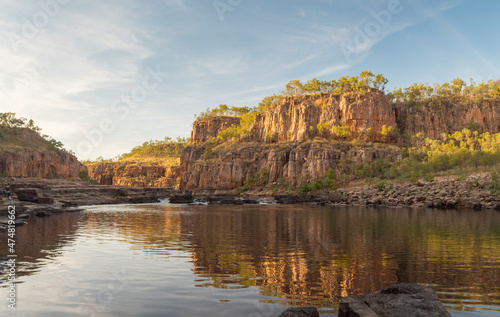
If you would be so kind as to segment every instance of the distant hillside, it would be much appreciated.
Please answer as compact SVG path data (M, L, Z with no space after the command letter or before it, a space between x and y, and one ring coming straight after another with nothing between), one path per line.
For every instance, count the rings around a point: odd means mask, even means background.
M28 150L49 151L61 154L65 152L56 147L51 143L45 139L38 133L34 131L27 128L17 128L7 127L0 124L0 153L11 153L23 150Z
M76 178L80 176L80 173L86 173L86 167L80 163L74 155L63 147L62 143L40 133L41 129L34 125L33 121L22 118L17 118L14 113L0 113L0 174L3 176L36 178Z

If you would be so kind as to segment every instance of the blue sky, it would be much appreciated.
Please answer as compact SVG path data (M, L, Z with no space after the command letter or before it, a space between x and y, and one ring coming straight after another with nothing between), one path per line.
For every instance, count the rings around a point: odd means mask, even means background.
M109 158L125 152L147 140L190 135L194 115L209 107L225 104L232 106L255 106L263 97L278 92L292 79L308 80L314 77L327 80L368 70L384 74L389 80L388 88L407 86L414 82L445 82L457 77L479 81L500 78L500 24L498 17L500 2L495 0L477 1L357 0L351 1L329 0L277 0L273 1L249 0L110 0L106 1L54 0L27 1L3 0L0 4L0 24L4 37L0 44L0 111L34 119L44 132L61 141L81 159L102 157Z

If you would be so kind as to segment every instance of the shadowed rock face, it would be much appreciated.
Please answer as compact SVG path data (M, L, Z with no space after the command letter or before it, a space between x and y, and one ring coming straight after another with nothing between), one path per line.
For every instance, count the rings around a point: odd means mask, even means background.
M189 146L182 152L180 169L183 173L181 181L181 189L190 190L202 189L215 190L230 190L241 186L244 181L259 172L266 183L276 182L280 177L295 185L300 178L304 182L323 177L330 168L336 170L342 168L337 164L348 157L353 161L364 162L370 162L376 159L382 159L386 158L391 161L400 158L401 152L398 148L376 148L371 145L356 148L349 144L334 144L327 141L316 141L299 144L291 142L287 143L269 144L250 142L243 144L237 149L211 155L208 161L203 147ZM267 173L261 174L266 169Z
M401 316L410 317L449 317L450 315L446 310L435 292L432 288L408 283L403 283L394 285L382 290L359 296L346 297L341 299L339 307L339 317L367 317L392 316L397 317Z

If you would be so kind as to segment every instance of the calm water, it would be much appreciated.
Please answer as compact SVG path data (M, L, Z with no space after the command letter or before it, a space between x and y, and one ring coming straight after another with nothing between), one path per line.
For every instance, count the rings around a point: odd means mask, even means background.
M45 219L34 219L26 226L17 228L18 282L16 312L7 308L5 282L1 285L4 293L0 315L29 316L222 316L267 317L277 316L289 305L313 305L320 308L323 316L335 316L339 297L365 293L399 282L414 282L432 286L453 316L500 316L500 213L492 211L454 211L315 207L305 206L191 206L155 204L151 205L104 206L88 207L86 212L55 215ZM3 230L0 234L0 255L7 255L6 234Z

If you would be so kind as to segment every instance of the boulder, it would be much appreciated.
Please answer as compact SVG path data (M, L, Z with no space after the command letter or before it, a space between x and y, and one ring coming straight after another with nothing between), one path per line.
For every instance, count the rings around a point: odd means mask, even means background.
M39 202L38 201L39 197L43 197L42 190L41 190L37 188L17 188L15 192L17 196L19 201Z
M314 307L292 307L294 308L289 308L282 312L282 314L278 317L319 317L319 313L317 309Z
M183 194L185 195L175 195L170 198L170 203L177 204L182 204L191 203L194 201L194 197L192 195L188 194Z
M376 291L365 295L346 297L341 299L339 307L339 317L378 317L382 316L429 317L450 317L450 315L446 310L435 292L432 288L410 283L401 283L389 287L385 289Z

